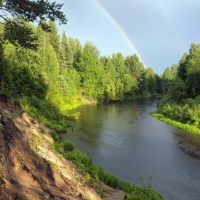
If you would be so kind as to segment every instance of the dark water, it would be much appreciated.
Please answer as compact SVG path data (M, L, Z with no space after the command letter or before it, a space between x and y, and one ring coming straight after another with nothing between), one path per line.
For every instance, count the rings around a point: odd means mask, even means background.
M70 128L64 138L73 142L77 148L89 154L93 159L95 163L102 166L109 172L123 179L140 185L143 184L140 179L141 176L146 185L152 183L153 187L163 194L165 199L174 200L200 200L200 161L183 153L179 147L174 133L180 133L182 130L173 127L158 120L151 117L148 113L156 110L156 104L158 100L154 99L147 99L149 100L132 101L114 104L102 105L89 105L83 106L73 112L78 111L82 114L79 120L73 122L74 125L73 134ZM152 175L152 181L149 180Z

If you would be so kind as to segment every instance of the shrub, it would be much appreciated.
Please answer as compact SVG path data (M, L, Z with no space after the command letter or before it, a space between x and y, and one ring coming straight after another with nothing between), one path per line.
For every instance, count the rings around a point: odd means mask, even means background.
M65 140L67 141L65 141L61 144L63 144L64 151L73 151L74 149L75 148L73 143L69 141Z
M75 164L82 168L82 169L86 169L90 167L92 164L93 163L91 158L85 153L82 152L78 150L73 150L75 151L65 153L64 156L66 158L70 160Z
M56 141L61 137L56 133L58 132L52 131L49 132L49 133L54 140Z

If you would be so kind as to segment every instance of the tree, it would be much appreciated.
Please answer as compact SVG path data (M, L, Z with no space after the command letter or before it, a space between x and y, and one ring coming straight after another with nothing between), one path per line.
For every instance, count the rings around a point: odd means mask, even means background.
M161 78L158 74L155 74L156 88L156 92L157 94L161 94L162 92Z
M84 96L88 97L90 99L102 99L102 98L104 91L104 77L102 64L100 61L99 56L100 52L94 44L90 42L86 42L77 63L77 67L76 69L80 75L80 81Z
M66 24L67 20L65 16L61 10L63 4L51 3L47 1L41 0L34 1L28 0L0 0L0 9L4 13L0 15L0 16L4 21L4 31L3 35L5 39L14 44L30 48L35 48L38 46L34 42L37 38L33 35L32 30L28 27L24 25L26 21L34 22L40 20L40 24L44 30L49 30L49 25L44 22L48 19L53 20L51 21L59 20L60 24ZM9 18L10 14L13 18Z
M171 69L171 74L174 79L177 75L178 71L178 69L179 65L177 64L172 64Z
M112 101L116 100L116 85L118 74L116 71L115 65L113 63L110 57L111 56L104 56L102 57L101 58L101 62L103 66L104 73L105 89L104 100L109 101L113 100Z
M185 82L188 89L188 93L189 97L195 98L198 95L200 95L200 84L199 86L200 78L200 45L195 44L193 43L190 48L190 54L187 59L186 62L186 66L187 66L186 70L187 74L186 80Z
M126 67L129 69L131 74L138 83L140 80L141 75L144 70L144 68L143 63L140 62L138 57L135 53L134 55L128 56L126 57L125 62Z
M170 67L167 67L164 72L161 78L162 88L162 92L165 94L167 94L169 88L171 83L172 77L171 71Z
M51 43L53 47L55 52L56 52L57 57L59 57L60 49L60 35L58 34L58 30L56 26L55 22L54 22L50 20L48 23L50 27L51 27L49 36L50 42Z
M40 98L45 98L46 94L48 88L42 75L41 74L40 63L40 59L38 53L29 49L17 48L11 44L3 44L4 50L3 55L3 61L0 65L1 79L1 83L0 92L4 94L9 95L16 97L20 97L27 96L31 97L34 96Z
M152 68L150 67L151 68L147 68L146 71L146 75L148 83L147 87L148 91L148 92L150 95L154 95L156 92L156 83L155 74Z
M177 76L183 80L184 82L187 76L187 68L186 61L188 57L188 54L187 53L183 53L185 54L183 55L181 60L179 61L179 65L177 73Z

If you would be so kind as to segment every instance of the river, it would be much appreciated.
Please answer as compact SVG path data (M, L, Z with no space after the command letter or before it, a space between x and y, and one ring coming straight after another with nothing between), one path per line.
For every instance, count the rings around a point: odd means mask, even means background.
M146 186L150 184L163 195L166 200L200 200L200 160L194 158L184 153L179 147L175 133L181 134L182 130L174 127L151 117L148 112L155 112L158 99L151 99L132 101L128 101L120 103L113 103L102 105L85 105L73 110L73 112L81 112L80 118L76 121L72 122L74 126L73 130L69 129L67 134L62 137L73 142L76 148L89 154L93 159L94 163L101 166L107 171L117 176L123 180L129 181L140 185L145 184Z

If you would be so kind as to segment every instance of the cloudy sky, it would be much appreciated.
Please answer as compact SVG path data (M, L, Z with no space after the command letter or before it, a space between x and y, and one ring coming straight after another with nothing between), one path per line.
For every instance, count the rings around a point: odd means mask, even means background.
M100 51L102 55L111 55L120 52L125 56L136 53L140 58L146 67L152 67L157 74L162 74L165 68L170 66L174 63L178 63L184 52L188 52L190 46L192 42L196 43L200 43L200 0L170 0L166 1L162 0L57 0L56 2L64 3L63 10L68 20L68 24L64 26L59 26L60 34L64 29L69 37L77 38L84 45L85 41L90 41L94 43Z

